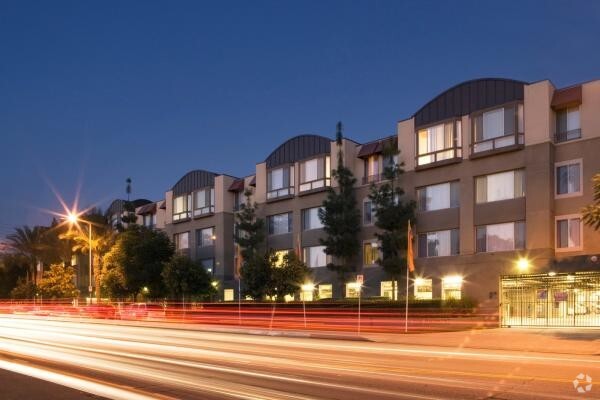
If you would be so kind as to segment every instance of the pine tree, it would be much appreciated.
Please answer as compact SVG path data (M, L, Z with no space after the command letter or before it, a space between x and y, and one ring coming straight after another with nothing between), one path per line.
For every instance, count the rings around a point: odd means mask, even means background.
M264 298L267 293L270 280L270 266L268 255L264 254L265 231L264 220L256 217L256 204L251 201L251 193L249 190L245 192L246 202L241 205L241 210L236 217L236 228L237 234L234 239L236 243L240 246L240 251L243 261L241 267L240 273L244 286L244 294L259 300Z
M325 253L333 257L333 262L327 265L328 269L336 272L342 286L346 283L348 274L355 271L354 260L360 251L360 243L358 237L360 229L360 213L354 193L354 186L356 179L350 169L344 165L342 125L339 121L336 128L336 141L338 149L337 168L331 172L337 183L337 189L330 188L319 212L319 216L327 237L319 241L325 248Z
M414 221L415 202L403 200L404 192L400 185L400 177L404 172L403 168L404 164L396 161L399 153L397 141L393 140L389 145L384 148L383 155L387 161L383 172L384 182L378 185L372 184L369 198L372 200L376 217L375 226L380 230L375 235L380 243L381 255L377 262L392 280L393 284L393 300L396 300L396 284L407 265L406 259L407 241L407 228L409 220Z

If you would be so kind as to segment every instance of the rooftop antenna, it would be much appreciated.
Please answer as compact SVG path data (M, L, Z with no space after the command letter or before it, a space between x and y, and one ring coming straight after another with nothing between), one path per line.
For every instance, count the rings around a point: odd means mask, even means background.
M130 195L132 190L132 182L131 178L128 177L126 180L126 186L127 200L129 203L130 199Z

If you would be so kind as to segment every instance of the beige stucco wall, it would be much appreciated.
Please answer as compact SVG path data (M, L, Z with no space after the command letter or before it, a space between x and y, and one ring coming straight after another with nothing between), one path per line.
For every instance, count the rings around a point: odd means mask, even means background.
M589 82L582 85L582 103L580 111L580 115L582 132L582 137L583 139L595 137L600 137L600 80Z
M414 124L414 117L409 119L398 122L398 144L400 151L400 161L405 163L404 171L409 171L414 170L416 161L415 159L416 153L416 136Z
M532 145L551 141L554 130L554 114L550 106L552 99L554 88L550 81L546 80L524 86L524 129L525 145Z
M165 213L165 224L172 224L173 204L173 191L169 191L165 193L165 202L166 206Z
M258 203L263 203L266 201L267 181L267 172L266 163L264 162L256 165L256 186L254 196L254 201Z

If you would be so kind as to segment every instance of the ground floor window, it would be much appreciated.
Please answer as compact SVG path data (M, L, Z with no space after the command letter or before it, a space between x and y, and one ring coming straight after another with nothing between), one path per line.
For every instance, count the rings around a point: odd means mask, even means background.
M447 276L442 279L442 300L448 300L452 299L456 300L460 300L462 296L462 288L463 280L461 276L454 275L452 276Z
M360 294L360 286L355 282L351 282L346 284L346 298L358 298Z
M214 259L212 258L209 258L205 259L201 259L200 262L207 272L212 275L214 271Z
M385 297L391 299L398 299L398 282L395 282L396 288L395 286L395 291L394 289L393 285L394 285L393 281L382 281L380 285L380 295L381 297ZM395 292L395 296L394 297L394 292Z
M432 291L432 279L420 278L416 278L414 282L414 293L415 299L420 300L432 300L433 296Z
M318 285L318 293L319 299L329 299L333 297L332 286L331 284L322 284Z
M314 299L314 295L313 297L314 291L314 289L302 289L300 292L300 300L303 301L313 301Z
M224 289L224 301L234 301L234 290L232 289Z

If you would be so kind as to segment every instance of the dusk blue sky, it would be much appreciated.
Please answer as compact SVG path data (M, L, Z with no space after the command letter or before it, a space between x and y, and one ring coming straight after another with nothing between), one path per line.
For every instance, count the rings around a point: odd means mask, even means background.
M0 136L3 150L0 159L0 237L22 224L48 223L50 218L38 209L60 209L48 181L71 203L81 179L83 205L100 202L104 209L111 199L124 196L126 177L133 178L133 196L158 200L187 170L204 169L241 176L253 173L254 167L282 142L296 134L313 133L333 137L337 120L345 124L345 135L361 143L395 133L396 121L409 117L422 105L443 90L462 81L482 77L504 77L530 81L549 79L558 87L600 78L600 1L485 2L317 1L168 2L0 1Z

